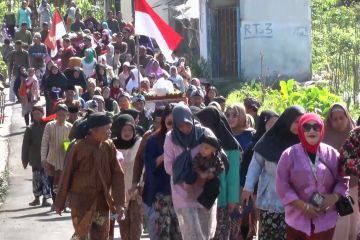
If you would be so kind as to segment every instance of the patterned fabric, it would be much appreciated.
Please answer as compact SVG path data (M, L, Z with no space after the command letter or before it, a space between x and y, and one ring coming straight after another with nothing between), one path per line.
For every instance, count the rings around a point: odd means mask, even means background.
M341 150L340 151L340 161L342 168L341 170L344 175L351 175L360 176L360 158L359 154L360 148L360 128L357 128L352 131L351 132L349 137L345 142Z
M50 188L48 182L47 175L44 169L38 170L34 170L33 168L33 177L32 181L33 187L33 193L35 197L39 197L42 196L46 199L51 198L51 193Z
M173 206L172 199L170 195L157 194L155 202L155 224L158 235L160 239L165 240L182 240L181 236L178 220Z
M261 211L260 216L260 227L261 225L259 236L259 240L285 240L286 238L286 231L285 214L283 213L274 213L266 211Z
M75 231L73 235L70 240L79 240L102 239L108 239L109 227L109 212L102 212L93 210L96 205L94 203L92 209L88 211L80 218L78 212L73 208L71 212L73 224Z
M344 144L340 151L340 155L339 160L341 166L340 171L342 175L353 175L358 177L360 182L360 128L358 127L350 131L350 135ZM358 187L359 201L360 201L360 183L359 181ZM359 205L360 207L360 202L359 203L358 201Z
M212 240L220 240L237 239L238 237L241 233L241 218L235 217L231 217L226 207L219 207L217 210L217 227L216 231L215 236Z
M122 240L139 240L142 234L143 224L143 205L141 200L130 200L125 214L125 220L119 222L121 237Z

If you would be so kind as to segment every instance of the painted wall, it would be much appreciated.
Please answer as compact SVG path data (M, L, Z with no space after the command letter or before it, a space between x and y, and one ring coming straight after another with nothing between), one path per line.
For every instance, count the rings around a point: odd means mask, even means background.
M243 77L247 80L251 80L260 76L261 70L261 64L260 55L263 55L263 75L268 75L279 74L294 78L301 81L311 79L311 23L310 0L240 0L241 22L241 70Z
M153 8L158 15L167 22L169 22L169 16L167 4L164 4L167 2L163 0L147 0L147 1L150 5L151 6L155 6L155 8ZM122 0L121 3L121 10L123 14L123 20L127 22L132 20L132 13L131 0Z

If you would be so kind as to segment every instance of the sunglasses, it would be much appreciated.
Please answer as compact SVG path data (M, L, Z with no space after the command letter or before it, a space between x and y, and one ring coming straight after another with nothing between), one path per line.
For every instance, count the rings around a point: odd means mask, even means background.
M312 128L315 132L319 132L321 130L322 126L320 124L314 123L316 124L311 124L305 123L303 126L304 133L305 132L310 132Z
M228 118L232 117L233 118L234 118L238 117L238 114L234 113L227 113L224 115Z

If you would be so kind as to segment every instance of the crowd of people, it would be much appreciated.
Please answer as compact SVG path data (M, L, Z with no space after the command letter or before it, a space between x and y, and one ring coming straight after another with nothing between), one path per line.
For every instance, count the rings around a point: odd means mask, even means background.
M344 105L334 103L324 121L315 113L306 113L302 106L290 106L282 114L269 110L259 111L262 103L250 96L242 102L226 106L226 98L220 95L215 86L203 83L192 74L184 57L168 59L156 49L149 38L141 36L138 52L135 42L133 24L123 20L121 12L108 12L106 20L95 19L91 11L85 12L85 18L72 0L64 18L68 33L58 43L58 54L52 58L45 43L53 13L48 2L44 0L38 8L31 8L25 0L15 14L10 7L4 21L10 38L5 39L1 54L8 67L10 86L9 101L21 103L26 127L22 149L23 167L32 166L34 199L28 205L49 207L59 214L70 212L75 231L71 239L113 239L115 222L119 223L121 239L139 240L145 228L152 240L180 239L189 240L227 239L292 240L358 240L360 231L359 204L360 150L360 132ZM184 96L179 102L148 108L146 95L160 80L169 83ZM45 110L41 102L41 96L45 98ZM36 31L35 25L41 25L41 31Z

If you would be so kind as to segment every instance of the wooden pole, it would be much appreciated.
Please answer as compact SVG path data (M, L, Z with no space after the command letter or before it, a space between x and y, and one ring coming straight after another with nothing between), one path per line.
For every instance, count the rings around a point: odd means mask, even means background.
M140 62L139 57L140 59L139 52L139 35L137 35L135 36L136 42L136 53L137 57L136 62L137 60L138 76L138 85L139 93L141 93L141 87L140 72L140 65L139 60Z

